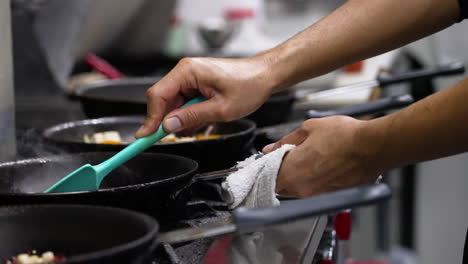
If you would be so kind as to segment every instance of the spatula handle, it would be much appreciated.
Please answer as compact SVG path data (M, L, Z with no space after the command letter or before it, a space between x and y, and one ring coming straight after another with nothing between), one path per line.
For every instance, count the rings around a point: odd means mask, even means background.
M140 138L135 141L131 144L119 152L109 159L94 167L98 171L100 172L97 174L103 177L99 181L108 173L134 157L148 148L169 134L164 131L162 124L161 124L156 132L146 137ZM182 107L185 107L193 104L202 102L206 100L206 98L199 96L185 103Z

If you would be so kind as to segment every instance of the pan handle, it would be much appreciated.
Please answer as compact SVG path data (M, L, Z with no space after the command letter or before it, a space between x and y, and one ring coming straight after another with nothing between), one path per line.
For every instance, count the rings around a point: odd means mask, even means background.
M449 64L440 66L429 69L414 71L409 72L395 75L382 75L377 78L378 84L379 82L380 87L384 87L393 84L399 83L405 81L411 81L430 78L438 76L447 76L464 73L465 69L463 62L456 62Z
M221 179L225 179L228 175L239 170L239 168L235 167L233 168L225 169L221 170L208 172L195 175L194 180L197 181L203 182L217 180Z
M224 179L232 173L236 172L237 171L242 168L236 167L231 168L203 173L195 175L194 180L195 181L207 182L215 180ZM265 155L263 153L259 153L254 156L256 160L261 158Z
M238 232L242 233L255 231L264 226L280 224L310 217L333 213L345 209L367 205L387 200L391 197L392 192L387 184L371 184L330 193L315 196L308 198L284 202L280 205L276 207L254 208L239 208L233 212L233 216Z
M379 113L407 106L413 103L414 101L413 97L408 94L405 95L395 96L376 100L372 102L344 107L333 110L323 110L325 111L309 110L306 114L306 118L318 118L339 115L345 115L355 117Z

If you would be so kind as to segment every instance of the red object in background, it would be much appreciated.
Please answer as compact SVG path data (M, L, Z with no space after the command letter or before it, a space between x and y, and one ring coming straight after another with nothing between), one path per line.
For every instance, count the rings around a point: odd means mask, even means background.
M234 235L226 235L215 239L215 241L213 242L203 258L202 263L205 264L224 264L229 263L229 260L226 255L233 239L234 239Z
M91 66L94 70L106 76L107 78L112 79L118 79L123 78L126 76L110 64L108 62L92 53L88 53L85 58L86 63Z
M332 260L321 260L319 264L333 264Z
M181 21L180 17L173 15L175 16L172 16L170 20L170 24L171 26L175 26L181 23Z
M349 241L351 233L351 215L349 210L346 210L339 213L335 216L334 221L334 229L336 233L338 240L337 245L336 260L336 264L346 264L349 258Z
M235 9L228 9L224 12L225 16L226 19L231 20L240 20L244 19L251 18L255 17L255 13L253 9L243 8L237 8Z
M344 71L348 73L357 73L361 72L364 66L364 61L358 61L358 62L348 65L343 68Z
M346 241L350 239L351 231L351 214L348 212L344 211L339 213L335 216L334 224L334 228L336 232L336 234L339 240L344 240Z
M379 261L349 261L345 264L390 264L389 262Z

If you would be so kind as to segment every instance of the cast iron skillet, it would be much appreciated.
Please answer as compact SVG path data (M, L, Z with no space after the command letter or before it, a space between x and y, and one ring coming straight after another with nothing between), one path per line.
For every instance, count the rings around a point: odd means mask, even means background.
M85 114L90 118L127 115L145 115L147 110L146 105L146 90L159 80L159 78L125 78L116 80L106 80L83 86L77 89L76 94L80 101ZM289 117L294 102L308 95L306 94L298 95L291 89L273 95L256 111L246 118L255 121L258 127L269 126L285 122ZM464 73L464 66L462 63L454 63L422 70L408 72L401 74L386 76L380 76L371 84L386 88L393 84L422 79L427 79L439 76L445 76ZM357 84L349 85L349 91L351 92L362 84ZM369 87L369 82L363 82L362 86ZM346 90L346 87L340 87L341 90Z
M252 148L255 135L255 123L249 120L237 120L232 122L222 123L215 123L212 133L222 135L221 137L213 139L201 140L190 142L164 143L159 143L149 148L146 152L166 153L180 155L193 159L199 163L199 171L203 172L223 169L231 167L236 164L236 161L246 158L250 154L250 149ZM135 140L134 135L139 126L144 122L144 116L123 116L121 117L110 117L64 123L46 129L41 133L49 142L69 152L119 151ZM90 144L84 143L83 138L84 134L91 134L111 130L118 131L122 138L127 144L118 145L100 144Z
M226 123L216 123L213 133L222 134L221 138L190 142L164 143L153 146L147 151L175 154L185 156L196 160L200 166L199 171L203 172L223 169L233 166L235 162L243 159L248 155L255 137L256 147L260 148L274 140L278 140L299 126L300 122L262 128L255 130L255 124L248 120L238 120ZM50 143L69 152L112 151L118 151L124 148L127 144L119 145L97 144L87 144L83 142L83 135L112 130L119 132L125 142L131 142L134 138L134 133L144 120L144 116L119 116L77 121L60 124L46 129L42 133L43 137ZM409 105L415 100L409 95L402 95L377 100L369 103L356 105L325 111L308 111L308 118L316 118L335 115L346 115L355 117L372 114L376 114Z
M0 208L0 236L5 242L0 249L0 257L7 258L34 248L40 251L51 250L65 255L70 263L145 263L145 256L149 256L155 245L159 243L176 243L184 236L183 240L195 239L201 234L207 237L234 232L239 234L257 231L269 226L332 213L343 209L366 205L389 199L391 195L389 187L383 183L378 185L367 185L299 200L288 201L277 207L273 207L252 209L240 208L233 211L230 221L208 224L195 230L178 230L158 235L158 225L156 221L147 215L126 210L111 208L69 205L65 206L53 205L6 207Z
M24 253L33 249L39 252L52 251L56 254L64 255L67 263L143 263L147 250L158 231L157 222L149 216L132 211L115 208L72 205L25 205L21 206L0 207L0 236L3 242L0 248L0 263L20 253Z
M174 155L154 153L142 153L118 168L105 178L99 190L95 191L70 192L66 193L42 193L45 189L77 168L87 163L94 165L104 161L115 153L96 152L98 153L83 153L22 160L0 164L0 205L25 204L63 203L68 204L86 204L110 206L126 208L151 214L161 221L169 221L174 218L180 218L180 214L184 214L183 208L190 195L188 191L196 173L198 166L195 161L184 157Z

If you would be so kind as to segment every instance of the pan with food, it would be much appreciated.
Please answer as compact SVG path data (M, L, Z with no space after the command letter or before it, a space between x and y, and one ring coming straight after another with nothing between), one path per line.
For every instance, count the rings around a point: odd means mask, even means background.
M235 165L236 161L241 160L250 154L255 134L255 123L249 120L239 120L225 123L216 123L207 128L203 128L195 133L193 137L178 137L170 135L147 150L148 152L165 153L180 155L196 160L200 166L199 170L203 172L228 168ZM45 129L42 134L49 142L70 152L118 151L122 149L135 140L134 133L144 121L144 116L124 116L122 117L110 117L64 123Z
M154 145L147 151L175 154L185 156L195 160L199 163L201 172L223 169L233 166L238 161L249 155L255 138L256 147L262 148L256 144L266 143L272 143L261 139L267 137L271 140L277 140L299 126L300 122L256 129L255 123L249 120L238 120L225 123L218 123L200 130L193 137L176 137L172 135L162 140L163 142ZM144 120L143 116L123 116L119 117L110 117L70 122L60 124L46 129L41 133L49 142L70 152L115 151L121 150L134 140L134 133ZM308 111L308 118L315 118L336 115L346 115L355 117L372 114L376 114L410 105L415 100L409 95L402 95L377 100L369 103L356 105L327 111Z
M9 242L0 248L0 257L7 259L15 255L19 252L23 252L33 245L37 249L42 251L49 250L62 253L68 263L147 263L147 258L157 245L161 243L175 244L186 241L229 234L242 234L261 230L270 226L286 223L332 213L345 209L376 203L390 198L392 192L386 184L367 185L297 200L287 201L279 206L253 209L240 208L233 211L231 217L221 222L214 222L195 227L174 230L169 232L159 234L158 222L147 215L131 211L115 208L73 205L53 205L0 207L0 237Z

